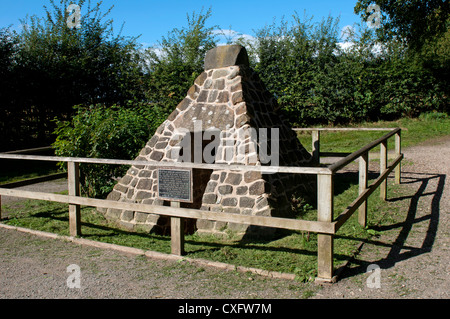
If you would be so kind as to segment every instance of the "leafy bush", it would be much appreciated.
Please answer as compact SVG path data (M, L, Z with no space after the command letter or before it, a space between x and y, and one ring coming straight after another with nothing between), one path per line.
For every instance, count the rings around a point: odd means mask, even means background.
M159 110L152 105L141 103L125 108L116 106L108 107L102 104L86 107L79 106L75 108L76 113L70 121L64 121L56 120L57 127L54 133L57 135L56 140L53 145L55 149L55 154L59 156L119 159L134 159L162 121L165 116L160 114ZM128 167L113 165L87 164L80 164L80 178L83 192L90 197L104 198L112 189L115 183L115 179L123 176Z

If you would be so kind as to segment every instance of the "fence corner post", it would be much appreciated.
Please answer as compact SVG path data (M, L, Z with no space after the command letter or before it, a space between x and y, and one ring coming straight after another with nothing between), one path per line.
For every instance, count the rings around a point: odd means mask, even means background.
M184 255L184 219L179 217L171 217L171 253L175 255L181 256ZM180 202L171 201L171 207L176 208L180 208Z
M312 130L312 158L314 163L320 164L320 131L316 129L317 130Z
M334 239L334 234L322 234L318 233L318 269L316 281L317 283L330 282L334 282L336 278L333 278L333 261ZM333 216L334 197L333 174L328 175L320 174L316 176L318 183L317 187L318 197L318 221L327 222L332 222Z
M360 156L359 161L359 195L361 195L367 189L368 185L368 152L367 152ZM358 209L358 221L361 226L365 227L367 223L367 198L360 206Z
M68 190L69 196L80 196L79 170L79 163L70 161L68 163ZM69 222L70 236L76 237L77 236L81 236L81 214L80 205L69 204Z
M380 143L380 175L384 173L385 172L387 168L388 152L387 144L387 140L384 140L384 141ZM387 198L387 177L380 185L380 198L385 201Z
M395 153L397 157L401 155L401 128L395 135ZM395 169L395 183L397 184L401 184L401 162L399 162Z

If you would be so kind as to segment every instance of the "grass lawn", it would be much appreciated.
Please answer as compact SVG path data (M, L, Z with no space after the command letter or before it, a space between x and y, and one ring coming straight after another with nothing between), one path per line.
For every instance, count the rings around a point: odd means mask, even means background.
M257 241L238 241L231 232L228 238L219 238L211 236L188 235L185 239L185 249L189 258L202 258L238 265L282 272L295 273L300 281L307 281L315 277L317 266L317 234L291 231L283 231L273 240ZM368 227L364 228L357 223L357 212L344 224L335 237L334 257L336 269L351 257L357 245L362 241L378 236L374 226L401 220L406 210L401 201L381 201L377 191L368 200ZM170 237L138 232L132 233L121 230L108 223L94 208L82 207L82 233L84 238L149 250L170 253ZM3 208L9 212L9 219L2 221L7 224L65 235L69 235L67 205L43 201L25 200ZM403 147L414 145L439 136L450 135L450 119L431 115L426 115L418 119L405 119L394 122L365 123L360 127L400 127L408 129L402 132ZM354 151L386 133L380 132L342 132L330 133L322 132L321 137L321 147L323 151L348 152ZM334 206L335 216L339 215L358 195L358 173L338 173L335 180L335 199ZM406 185L393 185L393 179L388 180L388 198L404 196L409 191ZM317 212L309 207L301 214L303 219L316 220ZM310 150L311 135L303 132L299 137L303 144Z
M440 113L430 113L421 115L419 118L406 118L395 121L382 121L371 123L364 123L356 125L349 125L344 127L388 128L394 128L398 127L402 128L402 146L403 148L415 145L434 138L450 135L450 118L444 114ZM388 133L380 131L370 131L358 132L354 131L334 132L326 132L322 131L320 134L321 151L332 152L352 152L364 146L374 140ZM297 132L301 142L308 151L312 151L311 142L311 132ZM393 137L388 141L388 149L393 150L395 145ZM379 150L379 146L372 150Z

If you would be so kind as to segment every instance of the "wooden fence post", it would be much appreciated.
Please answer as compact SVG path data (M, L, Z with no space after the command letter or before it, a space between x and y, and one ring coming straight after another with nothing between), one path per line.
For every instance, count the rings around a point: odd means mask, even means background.
M312 154L313 162L319 164L320 164L320 131L318 130L313 130L312 133Z
M380 143L380 175L386 171L387 167L387 160L388 156L387 149L387 140L384 140L384 141ZM387 196L387 177L380 185L380 197L382 200L386 200Z
M171 253L175 255L181 256L184 255L184 220L183 218L175 217L171 217ZM171 203L171 207L178 208L180 208L180 202L176 202L172 201Z
M368 185L368 152L365 152L359 159L359 195L360 195L367 189ZM366 226L367 222L367 198L359 207L359 211L358 220L360 225L364 227Z
M79 170L79 163L75 162L70 162L69 160L68 165L68 190L69 196L80 196ZM81 216L80 205L75 205L69 204L69 222L70 236L76 237L77 236L81 236Z
M321 282L333 282L333 239L334 235L330 234L322 234L318 233L318 273L316 281ZM333 216L333 208L334 204L333 175L325 175L318 174L317 176L318 186L318 221L327 222L332 222Z
M400 156L401 152L401 130L400 130L396 133L395 138L395 151L396 157ZM396 166L395 171L395 182L396 184L400 184L401 182L401 162Z
M0 221L2 218L2 199L0 194Z

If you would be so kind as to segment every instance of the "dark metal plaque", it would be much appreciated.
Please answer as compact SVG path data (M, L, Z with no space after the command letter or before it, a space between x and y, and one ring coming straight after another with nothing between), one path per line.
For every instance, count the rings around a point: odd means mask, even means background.
M165 200L174 201L187 202L192 203L193 199L192 192L192 169L158 168L158 197Z

